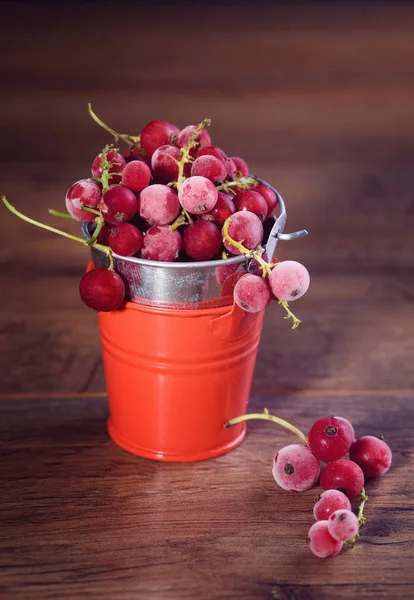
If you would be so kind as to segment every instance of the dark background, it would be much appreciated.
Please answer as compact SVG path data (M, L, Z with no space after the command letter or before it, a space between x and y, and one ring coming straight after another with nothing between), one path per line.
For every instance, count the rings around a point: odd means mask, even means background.
M309 268L313 282L307 296L294 306L305 325L293 336L274 306L269 308L253 390L277 381L277 389L330 388L337 381L347 388L364 383L379 388L394 380L398 387L410 387L412 375L408 326L412 326L414 191L414 7L406 3L155 3L1 3L2 41L0 72L1 157L0 190L15 205L30 216L78 233L77 224L59 221L47 214L47 208L63 209L65 192L72 182L88 175L91 162L109 138L88 116L86 103L91 102L98 115L120 132L137 133L148 120L164 119L183 126L210 116L213 141L232 155L243 155L253 172L275 185L285 199L288 211L287 230L308 229L309 237L279 245L279 257L301 260ZM0 221L2 283L1 300L5 322L4 347L19 347L2 355L3 391L27 392L34 389L104 390L98 338L92 315L79 302L77 284L87 262L86 249L23 223L2 209ZM293 356L303 359L293 377L290 369ZM70 310L74 321L69 332L66 326ZM265 367L272 347L271 364ZM13 318L19 324L10 329Z

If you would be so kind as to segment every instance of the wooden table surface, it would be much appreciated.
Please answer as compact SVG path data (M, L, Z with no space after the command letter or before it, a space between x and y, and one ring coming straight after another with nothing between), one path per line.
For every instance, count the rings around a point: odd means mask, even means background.
M356 548L326 562L311 555L306 542L316 488L298 495L277 489L270 471L275 450L293 441L289 434L268 422L249 422L247 438L239 448L215 460L189 464L162 464L132 456L111 443L106 432L107 407L96 316L79 302L77 284L87 262L87 250L23 223L2 209L0 224L0 387L1 498L0 513L0 600L93 599L127 600L242 599L299 600L414 598L414 450L413 445L414 357L414 6L409 3L242 5L158 5L102 3L32 5L20 3L0 3L3 28L0 67L1 96L0 192L25 213L54 225L47 208L62 209L65 191L73 181L86 176L92 159L109 139L87 116L87 101L115 128L133 133L149 120L162 118L182 126L211 116L214 142L247 159L253 171L277 186L288 204L288 230L308 228L309 237L280 247L280 257L302 260L312 273L309 293L294 306L304 323L293 333L275 305L267 310L251 394L250 410L268 409L306 430L319 417L335 413L351 419L358 434L384 435L394 453L393 468L382 480L368 482L367 524ZM76 234L76 224L66 224Z

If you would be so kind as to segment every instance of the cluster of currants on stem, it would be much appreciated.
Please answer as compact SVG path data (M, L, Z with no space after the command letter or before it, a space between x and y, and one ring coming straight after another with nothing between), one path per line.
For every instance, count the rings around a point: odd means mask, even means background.
M300 438L301 444L292 444L280 449L274 457L272 471L276 483L283 489L289 491L304 491L310 489L319 481L323 491L314 504L313 513L316 522L311 526L308 534L311 552L321 558L336 556L342 549L344 545L353 546L360 537L359 529L365 524L364 507L368 497L365 491L365 479L379 477L389 470L392 460L392 451L383 439L368 435L356 439L353 426L347 419L335 416L322 418L313 424L307 435L288 422L271 414L266 410L262 413L252 413L233 418L225 423L224 427L230 427L247 420L262 419L274 422L293 432ZM351 501L360 498L356 513L352 511ZM325 464L321 471L321 462Z
M300 322L289 309L288 302L300 298L309 288L309 274L306 268L296 261L277 262L273 257L266 257L263 245L265 233L271 226L278 199L274 190L250 175L246 161L240 157L229 157L219 146L214 146L206 127L210 125L210 119L180 129L167 121L151 121L144 126L139 135L120 134L103 122L88 105L90 116L113 137L116 145L120 140L128 146L122 155L114 144L108 144L92 162L91 177L76 181L67 191L65 201L67 212L48 211L55 216L72 219L88 224L90 239L86 240L33 220L19 212L3 196L2 201L11 212L28 222L106 253L109 259L109 268L93 268L82 277L79 289L81 298L87 306L97 311L110 311L120 308L125 300L126 292L124 281L116 270L116 259L120 257L135 257L156 261L183 261L188 262L214 260L224 264L227 258L243 255L248 258L249 267L239 271L238 265L217 268L217 281L223 286L230 281L236 303L245 311L260 312L274 299L283 307L296 328Z

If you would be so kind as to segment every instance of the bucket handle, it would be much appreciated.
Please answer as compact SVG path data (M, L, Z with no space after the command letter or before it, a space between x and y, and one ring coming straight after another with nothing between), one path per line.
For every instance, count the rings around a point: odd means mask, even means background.
M286 241L302 237L308 234L307 230L301 230L288 234L283 233L287 218L286 206L282 197L278 191L266 181L256 178L259 182L273 190L277 198L280 209L280 214L276 220L269 234L265 249L270 263L274 258L277 244L280 239Z

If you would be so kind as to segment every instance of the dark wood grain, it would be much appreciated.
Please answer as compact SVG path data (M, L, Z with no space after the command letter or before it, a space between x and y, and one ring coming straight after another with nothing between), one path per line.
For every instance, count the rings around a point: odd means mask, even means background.
M246 441L235 451L205 463L176 465L156 463L127 454L110 442L105 431L106 398L74 398L1 401L0 406L0 434L2 441L2 527L0 533L1 584L5 598L57 598L92 597L132 599L152 597L157 598L342 598L409 598L414 591L414 578L408 566L412 558L414 496L408 480L412 474L414 453L412 443L413 396L373 396L305 398L285 396L251 399L251 410L263 410L264 404L306 430L316 415L339 411L354 422L357 435L367 432L385 433L394 451L394 467L381 481L368 483L367 523L360 544L335 560L320 563L307 549L306 534L312 522L312 507L317 488L301 494L290 494L277 488L271 474L272 458L277 449L290 441L292 436L272 423L250 422Z
M0 600L217 600L221 599L306 600L408 600L414 597L412 558L414 551L413 421L414 383L414 237L414 6L409 3L202 3L48 3L0 2L0 20L3 26L0 68L0 192L25 213L78 234L77 224L58 222L46 212L49 207L62 209L65 192L72 182L89 174L90 162L109 138L87 117L87 101L116 129L133 133L149 120L163 118L182 126L210 115L213 142L247 159L252 171L279 188L288 206L288 230L308 228L309 237L279 246L278 255L307 263L312 281L309 293L294 306L303 323L294 333L275 304L267 310L252 388L251 409L261 411L266 407L306 430L319 415L338 413L352 420L358 434L384 435L394 451L394 466L382 480L368 483L367 524L357 548L325 562L310 555L306 541L316 489L302 494L288 494L275 487L271 473L272 455L292 437L271 423L250 422L246 439L238 449L213 461L190 464L162 464L135 457L115 447L106 434L107 405L96 317L80 303L76 286L88 260L88 250L28 225L1 209L0 222Z

